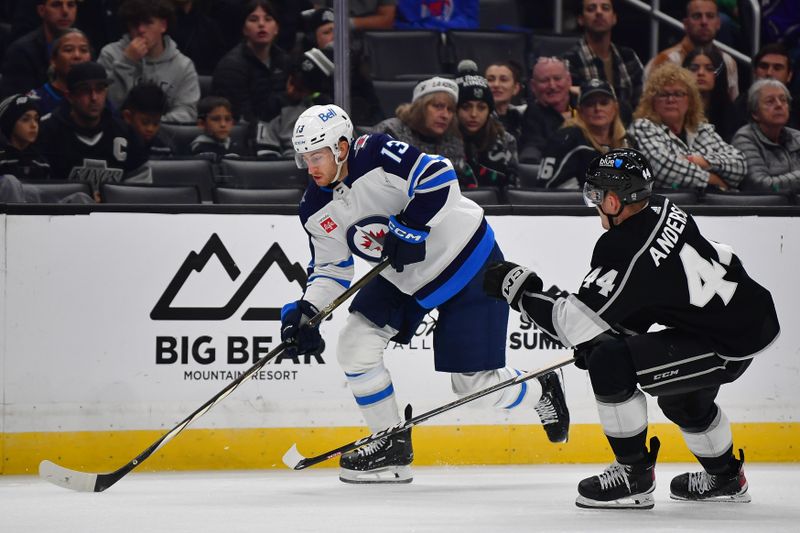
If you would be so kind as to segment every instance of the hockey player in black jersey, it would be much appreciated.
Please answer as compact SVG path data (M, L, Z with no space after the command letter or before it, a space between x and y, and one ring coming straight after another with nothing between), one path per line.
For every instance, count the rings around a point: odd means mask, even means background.
M743 470L744 455L735 456L729 419L714 401L721 385L738 379L758 353L768 347L779 334L779 324L770 292L748 276L740 260L729 246L704 238L692 217L666 198L651 194L654 172L641 152L622 148L594 158L587 171L584 195L588 204L596 208L606 231L595 245L590 268L577 293L555 299L542 292L543 281L527 268L508 262L494 264L484 276L484 288L490 295L503 299L553 337L576 350L576 365L588 370L597 403L600 421L617 460L602 473L579 482L577 506L595 508L652 508L658 440L654 436L647 451L647 410L644 392L658 398L658 404L666 416L680 427L684 440L704 469L673 478L670 489L673 500L750 502ZM658 331L648 332L654 323L666 327Z

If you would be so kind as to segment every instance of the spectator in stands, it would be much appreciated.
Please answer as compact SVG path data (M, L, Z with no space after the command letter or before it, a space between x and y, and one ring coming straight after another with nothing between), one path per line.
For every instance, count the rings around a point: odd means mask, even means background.
M377 133L386 133L398 140L413 145L423 152L442 155L450 160L459 176L465 172L465 158L463 142L458 131L458 124L455 116L458 99L458 86L453 80L439 77L434 77L417 84L414 89L411 104L401 104L396 111L396 117L387 119L376 125L372 130Z
M179 51L174 41L165 33L174 19L174 9L169 0L125 0L117 12L127 27L128 33L118 41L107 45L101 50L98 62L105 67L110 78L116 82L110 87L109 98L114 106L120 107L131 89L143 80L156 82L168 97L168 111L162 119L169 122L192 122L196 120L196 104L200 97L200 89L196 70L191 60Z
M752 62L753 76L754 81L764 79L775 79L784 84L787 88L791 88L793 77L792 61L789 53L783 43L771 43L762 47L754 57ZM738 121L738 126L746 125L749 117L747 93L741 93L735 103L735 111L734 115ZM800 130L800 99L796 98L792 100L788 126Z
M260 157L275 158L293 158L295 153L292 141L295 123L300 114L313 105L323 105L333 102L333 78L334 64L332 60L333 52L328 46L324 52L315 48L306 51L300 60L293 63L289 70L285 92L286 103L281 110L281 114L267 123L259 123L255 138L256 155Z
M240 118L252 124L260 120L266 122L277 116L281 110L281 95L285 87L289 59L286 53L274 44L279 28L276 9L269 0L248 0L244 5L244 19L242 27L243 41L232 49L220 60L213 74L212 94L226 97L233 105L233 114L236 119Z
M380 103L369 75L369 68L362 55L358 50L350 50L350 117L356 126L372 126L385 118L381 110ZM333 44L334 34L334 13L332 9L325 8L315 10L309 15L306 21L306 50L316 48L323 52L332 62L334 58ZM333 97L333 89L329 91L322 91ZM332 103L319 100L319 104ZM302 65L303 58L298 59ZM296 58L292 63L298 63Z
M539 186L547 188L566 188L578 189L583 187L586 168L595 157L612 149L632 146L620 117L618 100L612 87L605 80L591 79L581 85L576 116L566 120L562 128L552 137L544 150L538 173Z
M575 46L563 56L567 60L572 78L572 83L579 86L591 79L599 79L608 82L614 89L624 122L629 124L633 110L637 106L643 86L643 66L635 51L630 48L614 45L611 40L613 27L617 24L617 17L612 0L581 0L576 21L583 30L583 36Z
M666 63L653 71L645 84L644 91L629 131L643 152L651 162L655 172L654 183L657 188L693 188L704 190L709 186L724 190L738 187L746 174L746 163L742 153L722 139L704 117L702 100L693 75L687 70L672 63Z
M491 90L494 101L495 111L505 130L512 135L518 142L522 132L522 118L526 105L516 105L515 102L523 91L522 82L522 67L516 62L512 60L503 60L489 65L485 72L485 76Z
M477 65L472 61L463 61L458 65L460 77L456 79L459 88L457 116L460 130L463 139L466 163L464 170L459 176L459 182L462 189L490 186L502 189L510 186L517 187L518 168L516 139L505 131L501 123L494 114L494 99L487 80L478 74Z
M86 62L74 65L67 76L66 102L55 111L42 119L38 145L50 165L53 179L89 181L97 195L101 181L115 182L152 183L152 178L144 145L129 126L112 115L106 105L108 89L113 80L109 79L104 68L96 62Z
M174 143L161 131L161 120L167 108L167 96L160 87L154 83L145 81L133 87L129 92L122 107L122 118L136 133L144 145L150 157L169 157L175 154L176 150Z
M740 186L744 190L750 190L774 192L800 192L800 131L787 127L792 98L787 87L778 80L766 78L753 83L748 92L749 107L751 122L737 132L732 143L744 153L747 163L747 176Z
M440 0L397 0L397 18L394 26L399 29L433 29L442 31L453 30L477 29L479 24L479 0L460 0L456 2L447 2Z
M48 70L50 63L50 46L63 30L72 27L77 15L77 2L73 0L36 0L36 11L42 22L40 27L24 35L9 45L6 51L1 70L2 76L0 83L0 97L18 93L24 93L41 86L48 81Z
M350 28L357 31L380 30L392 29L394 26L398 0L351 0L349 3L350 15ZM315 7L332 7L333 0L314 0Z
M172 0L175 8L175 22L170 26L169 34L181 52L192 60L198 75L211 75L218 62L227 50L224 38L217 22L207 15L199 6L200 2L192 0Z
M80 30L73 28L69 28L54 41L51 49L50 66L49 72L50 80L42 86L34 90L33 94L39 98L39 112L43 115L50 113L58 107L63 100L66 89L66 76L73 65L91 60L91 47L87 36Z
M677 45L662 51L652 59L645 68L645 78L649 77L654 68L666 62L671 62L681 66L688 53L696 47L712 44L720 28L720 20L716 0L689 0L686 5L686 15L683 21L684 28L686 35ZM722 52L724 61L727 69L728 87L731 101L735 100L739 94L738 81L738 72L736 61L729 54Z
M572 81L568 66L563 59L553 57L540 57L534 66L530 85L534 100L529 103L523 116L522 133L519 151L519 157L522 162L537 163L541 160L541 153L553 133L561 127L565 119L574 117L575 111L573 103L576 97L570 91Z
M19 179L46 179L50 177L50 167L35 146L39 131L39 112L36 98L28 95L17 94L6 98L0 105L0 131L8 141L0 150L0 175L12 175Z
M226 98L217 96L209 96L200 100L198 104L198 127L204 132L194 139L191 144L192 155L209 155L217 159L224 157L238 157L245 154L244 148L238 145L230 136L235 122L233 117L231 104Z
M715 127L716 131L725 142L730 142L738 126L733 103L730 99L727 84L727 72L721 53L717 47L712 44L698 47L688 53L682 66L693 73L703 102L704 114L709 123Z

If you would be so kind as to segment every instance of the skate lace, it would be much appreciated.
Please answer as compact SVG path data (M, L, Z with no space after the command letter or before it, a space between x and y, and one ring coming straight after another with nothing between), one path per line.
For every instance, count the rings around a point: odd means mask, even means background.
M690 493L694 492L702 494L715 488L715 483L714 476L709 475L704 471L699 472L692 472L688 474L688 490Z
M539 416L542 424L547 425L559 422L556 410L548 396L543 396L534 407L535 410Z
M598 477L600 483L601 489L605 490L622 484L624 483L630 492L630 485L627 473L625 467L616 462L605 469Z
M357 449L356 452L360 457L368 456L373 454L382 448L386 442L387 438L385 437L376 440L367 444L362 447Z

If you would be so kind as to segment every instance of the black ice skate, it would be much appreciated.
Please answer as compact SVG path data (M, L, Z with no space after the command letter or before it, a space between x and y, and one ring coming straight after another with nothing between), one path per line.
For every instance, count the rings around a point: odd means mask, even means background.
M734 473L718 475L710 474L704 471L685 473L673 478L670 485L670 498L678 500L712 502L725 502L746 503L751 501L751 496L747 493L748 483L743 471L744 457L743 450L739 449L740 457L736 462L736 467Z
M570 419L567 405L561 380L556 372L550 372L538 378L541 384L542 396L534 408L539 416L549 440L554 443L567 442L568 438Z
M657 436L650 439L650 451L647 458L643 463L631 465L622 465L615 461L602 474L584 479L578 485L579 496L576 500L576 506L584 508L646 509L654 508L654 500L652 494L656 486L654 468L660 444Z
M413 479L410 465L413 460L413 451L411 439L411 428L396 434L376 440L351 452L343 454L340 458L340 480L347 483L410 483Z

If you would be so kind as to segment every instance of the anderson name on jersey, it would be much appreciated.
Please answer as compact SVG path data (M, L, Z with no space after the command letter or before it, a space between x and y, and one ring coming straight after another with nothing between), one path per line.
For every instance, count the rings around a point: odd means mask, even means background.
M308 282L304 298L321 309L348 287L354 274L354 254L370 262L379 262L390 215L402 212L409 223L432 228L425 242L426 256L424 261L406 266L402 273L387 268L381 275L405 293L413 295L422 306L429 309L436 307L456 294L476 275L494 247L494 235L484 218L482 208L461 195L456 174L450 161L440 156L426 154L414 147L384 134L360 136L352 145L348 158L349 175L331 188L310 184L300 204L300 218L310 239L311 255Z
M643 334L654 324L677 328L694 334L707 341L720 356L727 359L745 359L765 348L777 335L778 322L770 293L747 274L740 260L729 246L708 240L702 236L693 218L665 197L653 195L645 209L604 233L596 243L589 272L584 279L578 293L554 300L542 294L526 292L520 300L518 309L565 345L573 347L588 341L607 330L628 330Z

